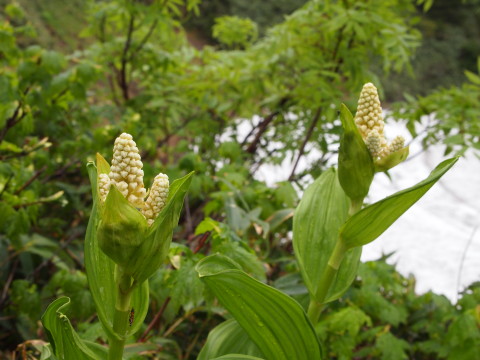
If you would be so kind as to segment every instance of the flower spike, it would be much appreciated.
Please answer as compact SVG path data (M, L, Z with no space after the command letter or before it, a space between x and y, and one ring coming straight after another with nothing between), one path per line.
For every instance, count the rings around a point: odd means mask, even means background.
M165 207L168 196L169 188L169 180L167 174L159 173L155 178L149 193L149 195L145 203L145 207L143 208L142 212L147 220L149 226L151 225L160 212Z
M363 86L358 102L357 111L355 117L355 123L371 155L376 167L376 171L385 171L401 162L405 160L408 155L408 147L405 147L405 139L401 136L397 136L389 145L386 139L384 131L384 123L382 109L377 89L372 83L368 83Z
M146 195L146 191L144 187L143 178L144 173L142 169L143 165L138 148L131 135L123 132L115 141L113 155L111 171L109 175L111 181L128 201L137 208L143 208L144 204L144 199Z

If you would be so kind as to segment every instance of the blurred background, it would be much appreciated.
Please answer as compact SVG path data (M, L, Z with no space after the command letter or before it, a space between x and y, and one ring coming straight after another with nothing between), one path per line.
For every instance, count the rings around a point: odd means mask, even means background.
M142 359L195 359L209 332L226 315L215 304L193 268L204 255L220 252L236 260L247 272L304 302L306 294L292 253L292 215L305 188L328 167L336 164L341 126L336 112L343 102L354 112L362 84L372 81L379 90L387 121L387 138L402 134L410 145L411 158L388 174L378 174L367 202L375 201L424 179L440 160L456 155L463 158L444 179L376 242L365 247L357 280L341 301L330 305L317 334L328 344L331 359L476 359L480 338L479 227L480 73L480 0L366 0L362 1L282 0L245 1L237 0L0 0L0 357L20 359L50 358L45 355L46 337L39 320L48 303L62 294L73 298L69 317L83 339L104 343L105 335L97 320L84 269L83 241L92 201L85 165L98 152L110 160L114 140L122 131L132 134L142 152L146 188L160 170L173 180L195 169L196 173L174 239L169 263L151 279L151 309L144 328L132 342L141 342Z

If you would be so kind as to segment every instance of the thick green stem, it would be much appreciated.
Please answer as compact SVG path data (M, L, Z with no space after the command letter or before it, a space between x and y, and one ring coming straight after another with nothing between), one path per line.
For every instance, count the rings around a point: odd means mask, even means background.
M352 200L350 205L349 212L349 216L353 216L356 213L361 210L363 203L363 197L362 199Z
M329 290L333 283L341 263L348 249L345 246L341 238L337 240L337 241L334 249L329 259L327 267L321 277L315 297L311 297L307 314L311 322L315 325L318 321L326 299ZM352 216L356 213L361 210L363 203L363 199L352 201L349 210L349 216Z
M108 360L120 360L122 359L129 322L131 307L131 301L132 289L131 285L132 281L130 276L124 275L120 268L116 267L116 282L117 292L115 308L113 320L113 330L116 335L109 338L109 347Z
M317 323L324 305L320 303L311 298L310 301L307 314L309 319L313 324Z
M313 324L317 323L325 300L327 296L328 291L333 283L339 267L344 257L347 250L340 238L336 244L336 245L328 262L328 266L322 276L319 287L315 295L315 299L311 299L308 311L309 318Z

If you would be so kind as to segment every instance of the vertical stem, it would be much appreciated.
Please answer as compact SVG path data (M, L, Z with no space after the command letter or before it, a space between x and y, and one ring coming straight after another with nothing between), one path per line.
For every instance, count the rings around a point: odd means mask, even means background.
M352 200L351 203L349 210L349 216L353 216L356 213L361 210L363 203L363 199L358 199L360 200Z
M325 299L332 284L335 278L341 263L348 249L345 246L341 238L338 239L334 249L329 259L327 268L325 270L320 281L320 285L316 292L315 297L311 297L307 315L313 324L317 323L320 315L323 308ZM352 200L349 210L349 216L352 216L359 211L360 211L363 204L363 199L358 200Z
M324 302L330 288L333 283L339 267L344 257L347 250L343 243L343 242L340 238L337 242L328 262L328 266L322 276L319 287L315 295L315 298L311 298L308 311L308 316L310 320L313 324L317 323L321 312L323 307Z
M316 324L317 323L324 305L320 303L311 298L310 301L307 313L308 317L312 323L312 324Z
M122 270L117 266L115 271L116 273L116 282L117 292L113 322L113 329L115 336L109 338L109 347L108 360L122 360L125 343L128 327L131 308L131 297L132 293L131 282L131 277L127 275L123 274Z

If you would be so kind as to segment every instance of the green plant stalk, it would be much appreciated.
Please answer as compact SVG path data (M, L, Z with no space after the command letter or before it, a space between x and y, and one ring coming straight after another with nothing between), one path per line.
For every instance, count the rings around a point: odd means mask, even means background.
M339 238L329 259L327 268L323 274L320 281L320 285L314 297L310 297L310 301L307 313L310 320L313 324L317 323L324 306L324 302L329 290L332 285L341 263L348 249L345 246L341 238ZM349 216L353 215L360 210L363 204L363 199L360 201L352 201L349 210Z
M116 266L115 271L116 278L117 292L113 322L113 331L115 332L115 336L109 338L109 347L108 360L120 360L123 358L123 354L126 338L129 322L131 307L131 299L133 287L132 286L132 278L129 276L124 274L120 267Z

